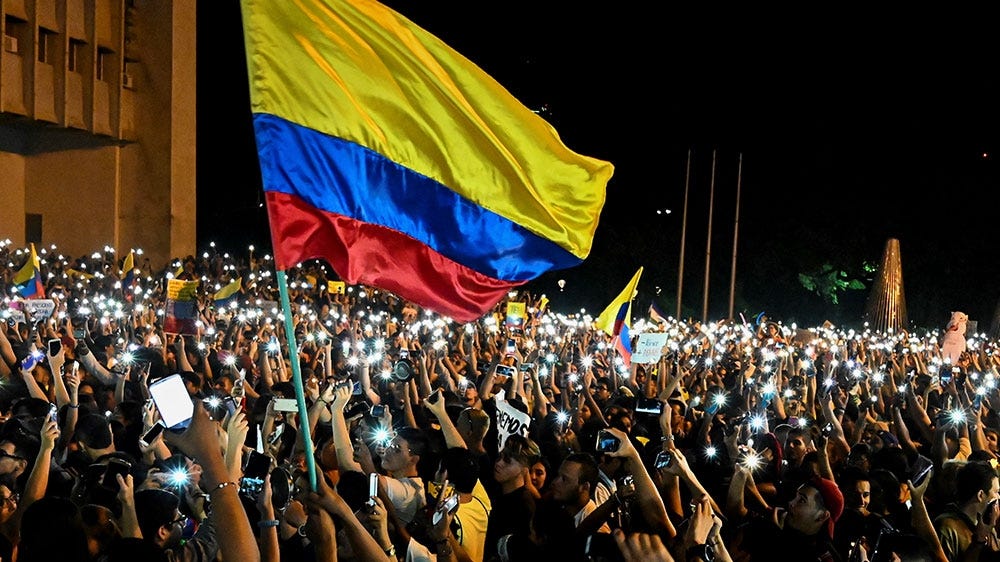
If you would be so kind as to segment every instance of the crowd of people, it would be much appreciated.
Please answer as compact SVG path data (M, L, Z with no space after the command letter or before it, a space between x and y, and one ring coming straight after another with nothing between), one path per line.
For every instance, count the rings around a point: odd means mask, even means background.
M632 339L654 331L666 334L666 342L649 362L633 361L588 316L551 311L545 297L518 290L476 322L461 325L379 289L340 285L320 261L286 271L292 319L285 322L270 256L233 257L213 251L154 268L146 260L127 273L112 249L73 259L43 251L39 273L52 308L30 306L13 280L30 253L2 244L0 286L6 296L0 314L0 560L11 560L362 560L517 561L521 560L732 561L993 560L1000 557L997 456L998 438L996 341L971 333L955 358L941 351L941 333L874 332L827 325L805 329L774 320L702 322L633 313ZM198 280L195 333L165 332L169 278ZM215 301L217 290L241 279L236 298ZM525 315L511 319L507 303L523 303Z

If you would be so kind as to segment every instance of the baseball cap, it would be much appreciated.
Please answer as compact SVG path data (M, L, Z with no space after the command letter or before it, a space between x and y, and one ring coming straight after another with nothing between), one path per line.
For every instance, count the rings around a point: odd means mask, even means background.
M842 514L844 509L844 500L843 495L839 488L834 481L824 478L816 476L809 480L806 484L817 490L821 495L825 509L830 513L830 517L827 522L827 529L830 537L833 538L834 534L834 526Z

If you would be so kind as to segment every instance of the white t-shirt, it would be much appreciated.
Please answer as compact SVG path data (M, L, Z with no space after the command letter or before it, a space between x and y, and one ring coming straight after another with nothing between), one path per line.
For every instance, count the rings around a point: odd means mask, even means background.
M392 502L398 517L405 524L411 523L419 510L426 506L426 498L424 490L424 485L420 477L407 477L401 478L385 477L384 481L387 495Z

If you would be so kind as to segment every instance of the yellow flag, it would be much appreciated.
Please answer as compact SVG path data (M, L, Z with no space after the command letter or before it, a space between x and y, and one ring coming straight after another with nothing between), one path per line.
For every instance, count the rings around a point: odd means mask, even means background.
M134 263L134 252L130 251L126 258L124 260L122 267L122 271L119 277L124 280L128 277L129 274L133 272L135 268Z
M611 336L615 336L620 330L621 324L631 326L630 316L631 308L631 302L636 293L639 280L643 271L643 267L640 267L629 283L615 299L607 306L594 323L595 328L602 330Z
M345 294L346 290L346 283L342 281L328 281L327 283L328 289L329 294Z

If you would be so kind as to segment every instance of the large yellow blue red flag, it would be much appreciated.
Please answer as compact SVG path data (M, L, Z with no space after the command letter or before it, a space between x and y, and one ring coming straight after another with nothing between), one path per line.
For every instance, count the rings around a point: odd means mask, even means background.
M639 281L644 267L640 267L626 287L621 292L604 310L594 322L595 328L605 331L610 336L617 336L621 331L623 325L631 326L631 303L637 291Z
M241 0L254 126L277 268L283 270L312 257L326 259L344 282L381 287L429 309L465 322L479 318L515 288L548 271L578 266L589 254L613 169L611 163L577 154L565 146L554 129L476 65L398 13L373 0Z
M40 260L32 243L30 246L30 251L28 259L12 280L13 284L18 286L20 294L23 298L30 299L36 298L45 299L45 294L44 285L42 281L40 269Z

